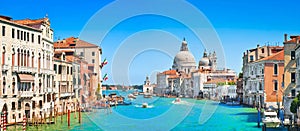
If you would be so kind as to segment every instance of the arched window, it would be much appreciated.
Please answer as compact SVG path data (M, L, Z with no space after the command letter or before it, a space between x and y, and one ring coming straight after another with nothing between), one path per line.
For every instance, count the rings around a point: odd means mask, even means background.
M29 67L29 63L30 53L31 52L27 51L27 62L26 66Z
M12 81L12 94L15 94L15 86L16 82L15 84L15 78L13 78Z
M3 47L2 56L2 63L4 66L5 62L5 56L6 50L5 52L5 47Z
M20 56L20 66L23 66L23 53L24 53L22 49L20 52L21 53Z
M18 66L20 66L20 49L18 49L17 52L18 52L17 61Z
M6 80L4 76L3 79L3 88L2 93L5 94L6 82Z
M27 66L27 53L28 52L24 51L24 59L23 57L24 61L23 66Z
M16 65L15 64L15 50L16 49L12 48L12 66Z
M39 52L38 63L38 69L40 69L40 68L41 64L40 66L41 62L41 54Z
M32 62L31 61L32 67L33 69L34 65L34 52L32 52L32 56L31 60Z
M41 85L42 87L41 78L39 81L39 93L41 93Z

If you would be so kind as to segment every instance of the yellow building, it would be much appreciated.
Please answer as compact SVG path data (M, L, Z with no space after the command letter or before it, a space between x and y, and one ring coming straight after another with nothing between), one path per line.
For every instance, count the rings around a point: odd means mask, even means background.
M290 36L290 40L288 40L287 35L286 33L284 36L284 43L283 41L284 47L284 85L284 105L286 113L290 114L290 105L293 99L297 94L297 90L298 91L300 90L296 88L296 55L295 50L299 37L300 36Z

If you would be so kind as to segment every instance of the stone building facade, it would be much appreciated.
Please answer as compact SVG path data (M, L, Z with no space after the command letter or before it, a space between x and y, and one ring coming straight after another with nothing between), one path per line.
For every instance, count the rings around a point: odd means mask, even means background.
M283 50L283 47L277 46L264 46L260 47L258 44L257 47L246 51L243 56L243 69L242 67L243 75L243 103L252 106L260 102L260 106L261 105L265 99L263 99L263 88L262 81L264 81L265 65L264 63L256 63L259 61L270 56L272 56L277 53ZM281 84L282 83L279 83L279 88Z
M54 96L57 92L53 87L53 83L54 75L52 59L53 55L53 31L50 26L49 18L45 17L40 19L36 19L12 20L10 17L0 16L0 26L1 30L0 34L1 58L0 64L1 70L0 79L1 77L0 98L0 111L3 112L5 111L7 116L7 123L22 122L24 114L30 119L35 116L38 117L44 114L49 115L53 108L54 104Z
M162 72L157 74L157 86L155 89L155 93L160 94L166 94L180 96L190 97L194 97L198 96L200 92L203 92L203 83L215 79L234 80L236 76L235 72L229 69L217 69L217 56L216 52L208 53L204 50L203 56L200 60L198 66L197 65L193 54L189 51L187 43L184 38L181 47L179 51L174 58L172 69Z

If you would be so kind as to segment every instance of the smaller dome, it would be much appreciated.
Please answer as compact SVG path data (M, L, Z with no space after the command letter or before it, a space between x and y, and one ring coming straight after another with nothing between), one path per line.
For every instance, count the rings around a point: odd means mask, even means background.
M199 66L209 66L209 59L207 57L203 57L199 62Z

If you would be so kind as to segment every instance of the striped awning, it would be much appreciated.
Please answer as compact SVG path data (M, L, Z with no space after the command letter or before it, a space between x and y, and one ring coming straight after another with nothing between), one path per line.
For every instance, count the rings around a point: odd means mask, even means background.
M28 74L18 74L19 77L21 82L33 82L34 81L34 77L32 75Z

